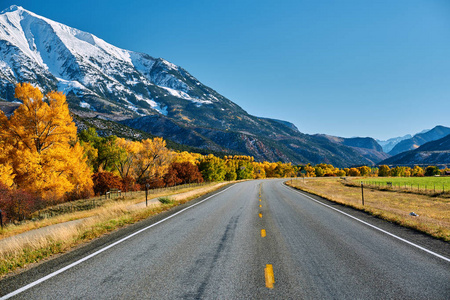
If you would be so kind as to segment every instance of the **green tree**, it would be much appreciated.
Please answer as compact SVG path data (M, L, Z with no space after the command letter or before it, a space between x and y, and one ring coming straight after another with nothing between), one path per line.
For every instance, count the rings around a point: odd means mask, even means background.
M440 175L440 171L438 167L436 166L428 166L425 171L425 176L431 176Z
M199 169L203 176L204 180L209 181L223 181L225 178L226 170L226 166L224 160L221 159L214 156L210 154L201 160L199 165Z

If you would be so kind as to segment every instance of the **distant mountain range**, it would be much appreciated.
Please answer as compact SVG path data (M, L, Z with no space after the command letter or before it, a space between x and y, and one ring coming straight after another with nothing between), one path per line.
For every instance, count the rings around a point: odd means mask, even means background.
M411 150L416 149L422 145L428 142L432 141L437 140L450 134L450 128L442 126L437 126L432 129L427 131L416 134L412 137L408 139L405 139L396 144L389 153L390 155L394 156L400 153Z
M411 166L418 165L441 165L450 166L450 133L444 137L424 144L414 150L410 150L405 152L402 152L383 161L378 164L397 165Z
M79 128L88 124L95 124L103 120L111 126L131 135L139 135L143 132L205 151L214 151L222 153L252 155L258 160L279 161L297 163L330 163L339 167L362 165L373 165L388 157L379 144L372 138L353 138L349 139L322 135L310 135L302 133L290 122L250 115L238 105L200 82L186 70L161 58L154 58L150 55L118 48L89 33L78 30L35 14L18 6L12 6L0 13L0 98L14 103L14 86L20 82L29 82L44 91L59 90L66 94L71 112L75 115ZM15 105L2 104L3 109L10 114ZM124 125L139 130L134 133ZM121 122L116 127L112 122Z
M391 138L385 141L376 139L376 140L383 150L383 152L388 153L400 142L404 140L412 138L413 137L409 134L406 135L401 137Z

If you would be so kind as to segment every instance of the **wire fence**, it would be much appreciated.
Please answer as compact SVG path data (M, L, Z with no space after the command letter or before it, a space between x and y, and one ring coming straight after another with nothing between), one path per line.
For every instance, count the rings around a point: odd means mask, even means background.
M360 182L365 185L364 186L375 189L384 190L388 190L395 191L412 193L430 195L436 195L434 196L450 194L450 189L444 184L435 184L405 183L389 181L370 181L364 180ZM359 184L355 182L350 183L346 182L347 185L359 186Z

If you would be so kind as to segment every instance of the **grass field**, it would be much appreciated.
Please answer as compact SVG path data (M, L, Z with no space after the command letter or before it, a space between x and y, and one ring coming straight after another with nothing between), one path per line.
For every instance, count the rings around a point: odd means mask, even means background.
M402 189L423 190L433 191L437 192L450 191L450 176L444 177L372 177L355 180L357 181L361 181L367 184L374 184L384 186L386 186L388 182L391 182L393 187L404 188Z
M356 208L362 210L386 220L427 233L435 237L448 241L450 241L450 199L440 196L409 193L393 190L381 190L374 188L365 188L364 192L365 206L362 205L361 188L357 185L352 186L347 184L348 181L334 178L315 178L313 179L288 181L288 184L300 189L320 196L332 201ZM410 215L412 211L420 216L415 217ZM355 182L366 179L359 179L354 179ZM382 178L389 180L392 178Z

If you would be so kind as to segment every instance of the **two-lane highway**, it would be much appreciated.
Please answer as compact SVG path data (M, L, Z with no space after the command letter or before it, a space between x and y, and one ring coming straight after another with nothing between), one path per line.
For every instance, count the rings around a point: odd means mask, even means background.
M382 298L409 299L450 299L450 263L447 243L439 242L438 256L410 244L384 232L397 227L355 211L357 218L365 218L364 222L374 222L377 229L334 209L338 208L352 214L348 208L341 208L335 205L328 206L284 185L281 180L259 180L236 184L159 223L150 226L128 238L109 243L107 249L99 249L88 257L78 257L84 261L72 260L65 270L48 274L43 264L34 268L34 273L48 275L42 281L38 275L24 283L20 276L9 279L7 287L0 281L0 295L20 299L133 299L137 298L160 299L328 299L378 299ZM15 281L20 282L21 286L13 286Z

